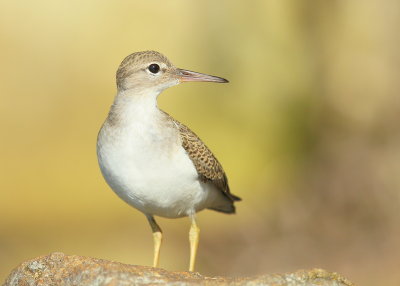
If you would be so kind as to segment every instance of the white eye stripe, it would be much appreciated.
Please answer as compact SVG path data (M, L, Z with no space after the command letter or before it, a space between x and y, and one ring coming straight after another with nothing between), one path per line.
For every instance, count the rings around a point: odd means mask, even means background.
M147 68L142 71L144 71L149 75L155 77L156 77L160 76L163 72L161 69L159 72L155 73L150 72L148 68Z

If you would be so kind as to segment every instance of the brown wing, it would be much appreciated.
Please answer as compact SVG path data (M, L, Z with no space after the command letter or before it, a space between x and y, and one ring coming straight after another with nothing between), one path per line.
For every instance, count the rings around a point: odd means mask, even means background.
M240 200L240 198L230 193L228 182L226 175L221 165L213 154L194 132L191 131L188 127L181 123L175 120L173 120L179 130L181 137L182 145L187 152L193 163L199 175L199 177L202 181L211 183L215 185L218 189L227 195L232 201L236 201Z

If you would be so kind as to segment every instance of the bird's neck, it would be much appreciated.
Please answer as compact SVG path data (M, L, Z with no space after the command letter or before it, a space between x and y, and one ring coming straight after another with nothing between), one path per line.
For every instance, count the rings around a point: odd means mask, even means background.
M144 90L140 92L129 90L123 91L118 91L110 110L107 120L109 124L117 126L126 126L134 123L138 121L144 122L157 120L161 112L158 108L157 103L157 97L160 92L155 90Z

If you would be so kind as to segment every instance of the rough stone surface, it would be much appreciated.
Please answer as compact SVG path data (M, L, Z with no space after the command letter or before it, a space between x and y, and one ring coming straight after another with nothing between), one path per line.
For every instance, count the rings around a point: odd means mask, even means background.
M161 269L144 266L130 265L98 259L73 255L67 255L57 252L49 255L40 257L24 262L12 271L3 286L59 285L64 286L76 285L89 286L94 286L107 285L114 286L137 285L248 285L289 286L348 286L355 285L336 273L332 273L319 269L314 269L309 271L301 270L294 273L280 274L271 274L249 277L239 277L235 278L225 277L207 277L203 276L198 273L184 272L172 272Z

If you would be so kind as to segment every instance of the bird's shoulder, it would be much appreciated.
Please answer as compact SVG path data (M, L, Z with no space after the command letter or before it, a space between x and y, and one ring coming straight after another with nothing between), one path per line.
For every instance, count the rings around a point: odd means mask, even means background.
M227 177L221 165L217 159L211 151L202 141L196 134L185 125L181 123L172 117L167 113L162 111L175 126L179 132L180 137L182 146L186 151L188 155L193 163L196 169L200 179L204 182L208 182L213 184L221 191L225 193L230 197L231 196L229 187Z

